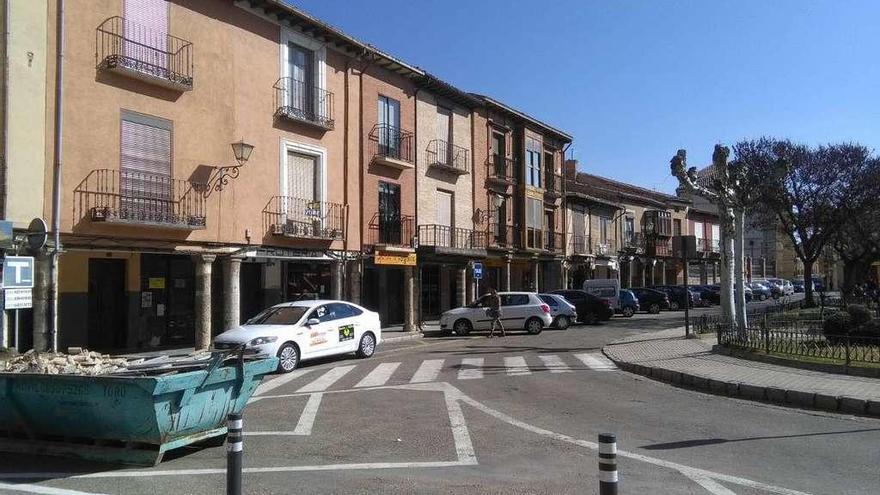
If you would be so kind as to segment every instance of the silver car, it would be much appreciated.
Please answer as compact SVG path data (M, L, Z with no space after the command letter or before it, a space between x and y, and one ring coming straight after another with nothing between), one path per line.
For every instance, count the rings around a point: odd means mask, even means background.
M554 294L539 294L539 298L550 307L550 314L553 319L552 326L563 330L568 328L572 322L577 320L577 315L575 306L569 302L562 296Z

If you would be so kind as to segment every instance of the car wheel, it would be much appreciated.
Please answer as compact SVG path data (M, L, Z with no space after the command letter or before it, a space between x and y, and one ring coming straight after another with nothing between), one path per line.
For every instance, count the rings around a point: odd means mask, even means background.
M543 329L543 322L539 319L534 317L529 319L526 323L525 328L529 334L536 335L541 333Z
M594 325L598 323L598 318L596 314L592 312L587 312L584 316L583 318L583 322L588 325Z
M622 312L623 316L627 317L628 318L633 316L635 312L633 308L629 306L627 306L623 308Z
M375 352L376 346L376 342L375 337L370 331L362 335L358 348L357 353L358 358L368 358L372 356Z
M678 302L674 301L670 301L669 308L670 310L675 311L680 309L680 306Z
M556 320L555 325L557 329L563 330L567 329L570 325L570 319L568 316L564 315L560 315Z
M648 307L648 312L652 314L659 314L661 310L660 305L657 303L653 303Z
M470 322L466 319L460 319L455 322L453 326L453 330L457 335L461 336L465 336L469 334L472 330L472 326Z
M296 369L299 363L299 350L295 344L289 342L282 345L277 354L279 361L277 371L281 373L288 373Z

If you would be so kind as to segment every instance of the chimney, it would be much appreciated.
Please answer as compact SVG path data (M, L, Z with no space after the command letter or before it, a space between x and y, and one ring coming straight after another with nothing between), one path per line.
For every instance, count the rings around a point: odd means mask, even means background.
M577 166L578 162L574 159L567 159L564 163L564 173L565 177L574 179L577 174Z

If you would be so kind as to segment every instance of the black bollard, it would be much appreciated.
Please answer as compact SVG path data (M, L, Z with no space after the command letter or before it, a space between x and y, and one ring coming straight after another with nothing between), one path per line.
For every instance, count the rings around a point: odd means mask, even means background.
M239 413L229 413L228 418L227 451L227 495L242 495L242 472L243 440L242 436L243 426L242 415Z
M618 477L616 457L617 452L616 443L616 435L609 433L599 434L598 453L599 483L599 495L617 495L618 491Z

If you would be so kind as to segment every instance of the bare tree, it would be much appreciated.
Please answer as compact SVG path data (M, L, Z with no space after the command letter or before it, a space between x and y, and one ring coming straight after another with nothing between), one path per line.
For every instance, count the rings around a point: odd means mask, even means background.
M875 158L867 173L859 177L859 183L856 188L860 195L868 201L844 205L847 210L844 215L845 222L837 233L832 242L833 249L844 263L844 276L840 288L845 293L849 292L855 284L865 282L871 264L880 260L880 160Z
M868 149L861 145L849 143L819 146L814 148L784 140L762 138L738 143L733 147L738 161L743 164L742 170L750 176L749 183L754 184L762 205L773 213L780 229L789 237L797 256L804 264L805 294L808 306L813 304L813 288L811 283L814 264L847 223L847 216L864 209L868 201L866 182L862 180L876 164Z

